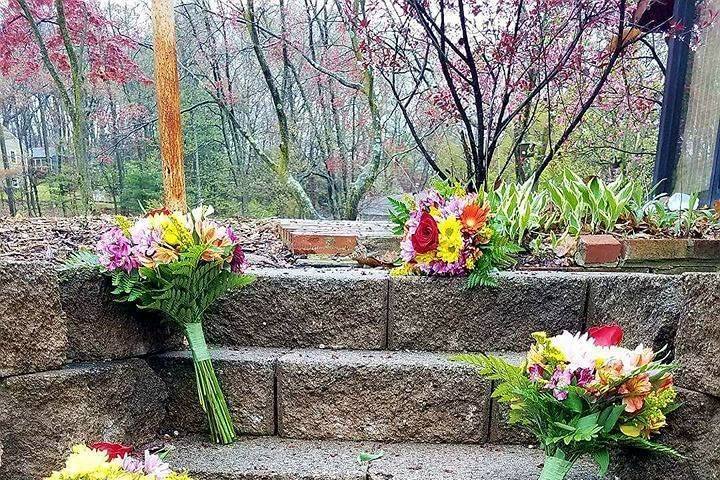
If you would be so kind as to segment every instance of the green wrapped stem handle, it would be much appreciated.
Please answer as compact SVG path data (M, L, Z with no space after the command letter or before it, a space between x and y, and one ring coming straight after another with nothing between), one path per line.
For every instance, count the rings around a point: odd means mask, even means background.
M211 359L209 351L206 343L202 326L202 323L198 322L194 323L189 323L185 324L185 334L193 354L194 361L198 362Z
M573 463L557 457L550 456L546 456L543 468L539 478L539 480L564 480L571 469L573 465Z

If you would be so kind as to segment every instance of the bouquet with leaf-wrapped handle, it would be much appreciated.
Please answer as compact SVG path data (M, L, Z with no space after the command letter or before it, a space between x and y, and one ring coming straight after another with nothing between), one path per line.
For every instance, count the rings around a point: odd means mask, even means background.
M227 404L214 370L202 327L203 314L217 299L230 290L247 285L255 278L244 274L245 258L236 236L230 227L221 227L207 219L212 210L209 206L186 214L157 211L134 223L122 217L118 217L118 226L103 234L97 248L97 253L79 252L66 263L68 267L88 266L99 267L102 272L110 275L113 287L112 293L121 301L135 304L139 308L162 313L166 320L178 326L186 337L192 354L200 406L206 414L212 441L223 444L234 442L236 435Z

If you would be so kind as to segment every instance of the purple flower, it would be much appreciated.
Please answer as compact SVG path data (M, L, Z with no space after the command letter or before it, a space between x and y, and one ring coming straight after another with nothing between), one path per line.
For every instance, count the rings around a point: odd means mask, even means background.
M416 196L415 200L419 211L423 211L430 208L434 206L438 207L444 205L444 200L436 190L430 189L419 192Z
M226 227L226 233L227 237L230 241L232 244L236 244L239 242L239 238L232 228L230 226Z
M243 272L248 266L244 252L240 245L236 245L233 251L232 258L230 264L232 272L238 274Z
M566 399L569 393L564 389L571 384L572 376L573 372L557 367L545 388L553 390L553 395L556 399L561 401Z
M145 451L144 466L144 470L145 474L150 475L154 474L157 480L163 480L172 473L172 472L168 464L163 462L159 456L154 454L150 454L148 450Z
M411 239L418 227L420 218L422 214L422 210L415 210L410 215L406 223L407 231L401 243L401 258L406 262L414 261L416 252L412 244L412 240Z
M139 460L133 457L126 455L122 460L121 466L124 471L130 473L141 473L143 470L143 463Z
M582 387L586 386L593 381L595 377L592 369L586 368L578 369L575 374L577 381L577 385Z
M543 378L544 370L544 368L539 364L532 364L528 369L529 377L531 381L537 381Z
M141 219L131 228L132 243L134 244L133 253L141 259L151 259L155 254L158 245L162 243L162 231L151 226L148 219Z
M121 229L113 227L102 235L96 247L101 265L111 271L119 269L129 272L138 267L138 262L132 254L132 245L129 239L123 233Z

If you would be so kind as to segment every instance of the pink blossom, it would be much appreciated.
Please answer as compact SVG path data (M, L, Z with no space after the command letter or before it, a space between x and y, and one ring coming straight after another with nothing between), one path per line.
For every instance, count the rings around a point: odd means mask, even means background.
M99 257L100 264L107 268L110 272L119 269L129 272L138 267L138 263L132 252L132 245L130 241L119 228L113 227L102 235L96 247Z

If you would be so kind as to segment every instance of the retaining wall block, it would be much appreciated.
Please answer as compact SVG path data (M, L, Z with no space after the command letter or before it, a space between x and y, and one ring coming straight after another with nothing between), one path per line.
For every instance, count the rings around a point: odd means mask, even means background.
M389 322L389 349L404 349L454 351L526 351L532 340L529 336L536 331L544 330L551 334L558 334L565 330L574 331L582 328L587 292L587 277L583 274L539 272L505 272L500 275L498 288L464 289L466 278L403 277L391 279Z
M363 351L336 352L324 350L295 351L281 357L278 364L278 414L279 434L284 437L310 439L376 440L463 443L481 443L486 441L489 420L490 382L483 379L469 366L450 361L445 354L396 352L377 352Z
M140 444L154 439L163 420L166 395L165 385L143 360L135 359L120 362L85 364L77 364L65 369L6 378L0 385L0 440L4 445L3 463L0 467L0 477L4 480L21 480L43 478L53 470L60 467L73 444L85 442L107 441Z
M681 311L676 339L676 358L681 367L677 380L678 384L684 387L720 397L720 274L689 273L682 276L685 287L686 299Z
M51 265L40 263L1 262L0 267L0 344L0 377L29 373L60 367L65 363L68 343L66 318L62 312L57 285L57 277Z
M140 311L132 305L117 302L111 294L111 287L109 279L96 273L82 272L63 272L59 289L63 309L67 318L68 340L68 360L76 362L118 359L126 358L160 352L180 347L182 343L182 336L173 326L163 323L161 315L155 312Z
M274 399L275 367L276 359L283 353L281 350L249 348L240 350L210 349L214 367L229 407L233 421L239 433L257 435L273 435L275 428L275 403ZM184 433L208 432L206 418L197 401L197 389L191 353L186 351L168 353L149 358L150 365L165 382L169 393L167 405L167 414L163 428L167 431Z
M263 269L257 271L257 279L252 285L231 293L218 302L207 314L205 324L208 342L226 346L310 347L369 349L380 349L385 347L388 283L386 272L372 270L344 269Z
M640 343L657 349L667 346L672 349L677 328L677 323L684 300L684 282L681 276L631 273L609 273L588 274L590 285L587 318L587 326L610 324L619 324L625 333L623 345L633 347Z

